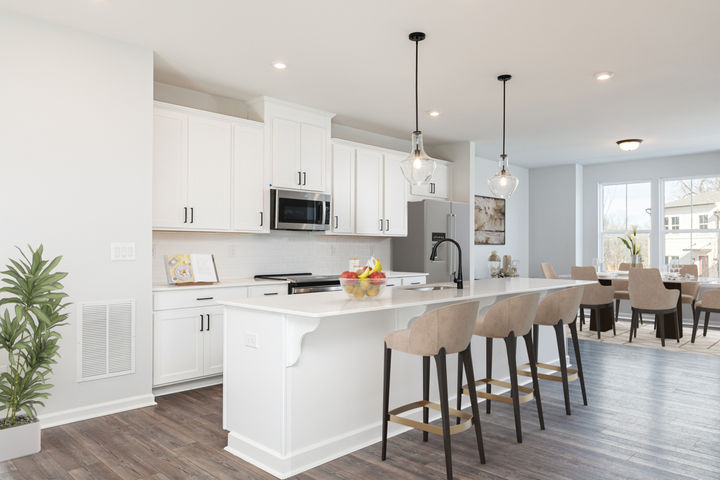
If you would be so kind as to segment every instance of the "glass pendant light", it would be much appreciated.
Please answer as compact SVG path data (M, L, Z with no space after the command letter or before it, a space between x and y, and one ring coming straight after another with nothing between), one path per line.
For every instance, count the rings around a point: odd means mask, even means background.
M508 198L514 193L518 186L519 182L518 178L512 175L507 168L507 156L505 152L506 96L506 82L512 78L509 74L499 75L498 80L503 82L503 118L502 141L502 152L499 163L500 171L488 179L488 184L491 191L496 197L503 198Z
M418 54L419 42L425 39L425 34L421 32L414 32L409 35L409 39L415 43L416 50L415 61L415 130L412 134L411 143L411 151L408 157L401 161L401 169L403 174L409 183L416 185L427 184L431 180L436 168L436 161L424 152L422 133L419 129L418 122Z

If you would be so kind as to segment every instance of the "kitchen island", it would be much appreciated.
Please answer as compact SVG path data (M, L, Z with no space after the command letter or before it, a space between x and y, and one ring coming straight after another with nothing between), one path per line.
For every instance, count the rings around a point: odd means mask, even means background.
M518 294L549 291L593 282L558 279L509 278L473 281L460 291L454 284L443 284L446 288L433 290L433 285L386 288L382 294L372 299L354 300L342 292L241 299L221 302L225 307L223 428L229 431L226 450L280 478L285 478L379 441L381 432L383 340L386 333L408 327L413 319L429 310L458 302L480 301L482 312L501 299ZM393 359L390 405L400 405L422 398L422 358L397 353ZM539 361L551 364L558 359L555 335L540 332ZM476 372L484 372L485 340L477 337L473 339L473 360ZM495 379L507 376L507 362L503 349L495 348ZM448 362L449 392L455 392L456 355L452 355ZM390 436L400 433L407 428L391 423ZM437 385L431 385L431 400L437 401ZM526 362L519 353L518 363ZM470 405L466 397L463 407Z

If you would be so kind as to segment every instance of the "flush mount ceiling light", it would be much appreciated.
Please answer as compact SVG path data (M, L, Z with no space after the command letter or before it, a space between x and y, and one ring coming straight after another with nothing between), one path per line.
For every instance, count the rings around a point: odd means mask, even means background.
M507 198L511 196L517 188L519 183L519 179L511 174L507 167L507 156L505 152L506 98L506 84L512 77L508 74L498 76L498 80L503 82L503 112L502 135L502 152L499 163L500 171L488 179L488 184L491 191L494 195L500 198Z
M285 63L281 62L274 62L273 65L274 68L280 70L284 70L288 67L287 66Z
M403 174L409 183L417 185L426 184L431 180L436 168L436 161L424 152L422 133L419 129L418 118L418 60L419 42L425 39L426 35L421 32L414 32L409 35L409 39L415 43L415 129L412 134L411 141L411 151L408 157L401 161L401 169Z
M601 81L605 81L610 79L614 76L613 72L606 71L604 72L599 72L595 74L595 79Z
M620 149L624 151L634 151L638 149L643 140L641 139L627 139L621 140L616 142Z
M428 114L429 116L434 118L440 116L440 112L436 110L432 110L428 112Z

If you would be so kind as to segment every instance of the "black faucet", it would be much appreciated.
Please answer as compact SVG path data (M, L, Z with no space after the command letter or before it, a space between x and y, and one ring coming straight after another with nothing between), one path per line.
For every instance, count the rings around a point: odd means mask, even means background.
M458 252L458 266L457 273L454 277L454 281L457 285L457 289L463 289L462 264L462 254L461 247L458 242L450 238L446 238L438 241L433 245L430 257L431 262L436 260L437 254L437 250L438 246L444 242L450 242L454 244L457 248Z

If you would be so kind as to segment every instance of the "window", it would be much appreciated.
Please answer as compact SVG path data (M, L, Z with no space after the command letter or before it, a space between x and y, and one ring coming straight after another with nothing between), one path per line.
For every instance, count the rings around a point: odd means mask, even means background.
M718 246L720 242L720 229L718 222L720 215L720 177L707 177L664 181L662 190L664 195L663 214L665 219L663 240L664 258L677 258L681 264L697 264L701 276L718 277Z
M630 253L619 238L623 236L635 226L638 228L638 240L640 247L642 261L645 266L649 266L650 253L651 205L651 184L647 182L626 184L600 185L600 203L602 210L602 215L600 229L599 248L602 257L608 270L613 271L618 269L621 262L630 262Z

